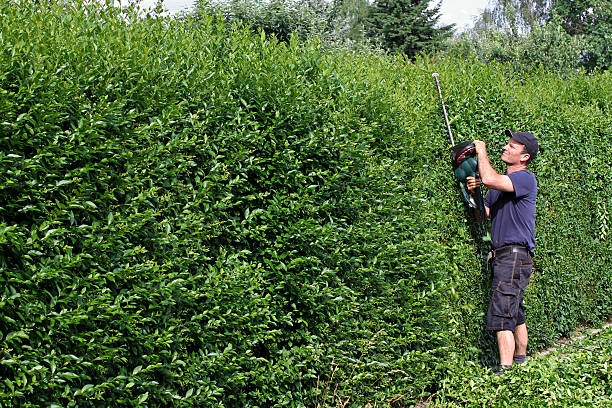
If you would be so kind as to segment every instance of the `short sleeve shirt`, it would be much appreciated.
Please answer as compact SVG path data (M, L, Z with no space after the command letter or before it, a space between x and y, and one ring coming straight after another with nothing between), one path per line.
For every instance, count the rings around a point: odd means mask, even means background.
M494 248L512 244L526 246L533 255L535 247L535 222L537 187L537 182L535 176L527 170L521 170L508 175L512 182L515 192L504 192L492 189L485 195L484 204L489 208L492 222L491 227L491 237Z

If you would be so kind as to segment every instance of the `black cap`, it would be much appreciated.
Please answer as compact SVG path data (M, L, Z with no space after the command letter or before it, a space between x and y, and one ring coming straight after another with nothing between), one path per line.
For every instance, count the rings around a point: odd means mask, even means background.
M531 133L527 132L513 132L507 128L504 133L509 137L513 138L517 141L525 146L527 153L529 153L531 160L535 159L539 149L539 145L537 140Z

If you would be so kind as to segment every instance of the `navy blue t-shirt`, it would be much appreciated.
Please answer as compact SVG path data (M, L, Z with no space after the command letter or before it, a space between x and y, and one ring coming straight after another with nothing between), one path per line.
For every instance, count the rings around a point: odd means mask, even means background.
M526 246L533 255L535 247L535 223L537 184L535 176L527 170L521 170L508 175L512 182L515 192L503 192L498 190L490 189L486 195L484 201L485 206L489 207L492 222L491 229L491 236L494 249L505 245L514 244Z

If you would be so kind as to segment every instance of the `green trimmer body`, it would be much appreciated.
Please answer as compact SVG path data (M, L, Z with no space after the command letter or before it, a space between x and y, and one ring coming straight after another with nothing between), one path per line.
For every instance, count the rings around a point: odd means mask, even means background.
M451 158L456 179L460 182L460 186L464 200L470 207L475 208L481 211L484 211L484 207L482 195L480 187L477 188L475 192L475 200L471 195L467 189L467 177L476 177L478 170L478 163L476 157L476 152L474 144L470 141L465 141L457 144L451 148Z

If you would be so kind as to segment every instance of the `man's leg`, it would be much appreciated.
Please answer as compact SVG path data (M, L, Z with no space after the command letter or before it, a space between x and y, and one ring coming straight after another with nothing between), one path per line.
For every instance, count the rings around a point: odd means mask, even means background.
M524 324L517 325L514 334L515 347L514 352L514 362L521 363L525 362L528 339L528 333L526 325Z
M511 331L507 330L497 331L496 335L497 335L498 348L500 357L500 366L511 366L513 362L513 358L515 351L515 339L514 335Z

